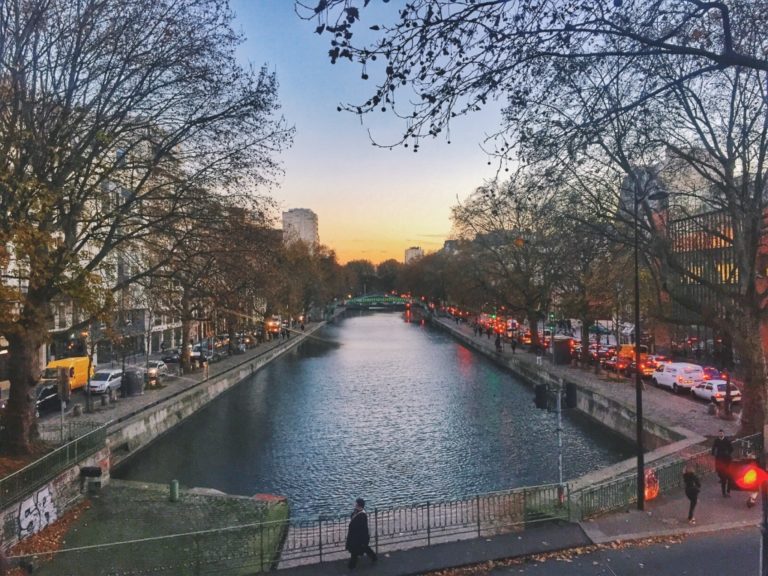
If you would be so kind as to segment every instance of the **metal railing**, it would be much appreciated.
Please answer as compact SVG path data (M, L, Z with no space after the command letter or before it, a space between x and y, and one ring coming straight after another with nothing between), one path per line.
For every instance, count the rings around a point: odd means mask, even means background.
M61 445L78 439L104 426L103 424L89 421L79 421L69 420L64 422L63 427L60 422L55 426L49 426L45 428L40 427L38 431L41 439L53 445Z
M568 486L546 485L473 496L467 499L420 503L402 507L372 510L367 514L372 545L377 551L402 549L464 539L474 538L512 531L535 523L552 520L566 520L570 517ZM301 521L292 521L281 550L281 567L305 563L309 559L315 558L320 561L342 557L344 553L349 516L340 516Z
M0 508L20 499L41 486L63 471L103 448L106 444L107 431L105 426L100 426L73 440L68 442L23 468L0 480ZM76 427L68 432L73 433Z
M625 508L637 501L637 475L626 475L584 488L572 494L573 506L577 519L581 520L601 514ZM682 476L686 466L692 466L698 475L706 475L714 473L714 460L709 450L705 449L683 457L677 456L645 466L647 471L652 471L658 483L660 493L665 493L682 486ZM733 441L736 458L762 450L762 434L756 434Z

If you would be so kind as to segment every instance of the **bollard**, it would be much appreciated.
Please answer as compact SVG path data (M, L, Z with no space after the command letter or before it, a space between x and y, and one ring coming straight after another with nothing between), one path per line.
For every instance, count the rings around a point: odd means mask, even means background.
M179 484L178 480L173 479L170 483L170 502L178 502L179 498Z

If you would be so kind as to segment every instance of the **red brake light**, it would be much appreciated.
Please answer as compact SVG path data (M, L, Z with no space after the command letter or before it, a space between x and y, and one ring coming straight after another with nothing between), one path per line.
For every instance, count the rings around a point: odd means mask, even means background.
M757 465L755 462L749 462L741 466L735 467L733 476L734 480L739 487L745 490L757 490L761 484L768 478L768 473Z

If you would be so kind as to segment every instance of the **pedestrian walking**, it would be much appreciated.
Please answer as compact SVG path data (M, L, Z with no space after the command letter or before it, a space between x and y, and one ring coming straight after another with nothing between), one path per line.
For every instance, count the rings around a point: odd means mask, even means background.
M730 470L733 450L733 446L731 440L725 436L724 430L720 429L718 435L713 444L711 451L715 458L715 470L719 478L723 497L730 497L731 485Z
M489 325L486 330L487 338L490 340L492 332L492 329Z
M701 483L692 466L687 464L683 475L683 479L685 490L685 494L689 501L688 523L693 525L695 522L694 514L697 503L698 497L701 487Z
M495 341L495 345L496 351L500 353L502 350L502 343L501 339L500 334L497 334L496 337Z
M517 340L513 338L511 341L511 346L513 354L516 352Z
M365 511L365 502L363 498L357 498L355 507L351 515L346 542L346 549L351 555L348 566L351 570L356 566L357 558L365 554L375 563L377 560L377 554L369 547L370 537L367 514Z

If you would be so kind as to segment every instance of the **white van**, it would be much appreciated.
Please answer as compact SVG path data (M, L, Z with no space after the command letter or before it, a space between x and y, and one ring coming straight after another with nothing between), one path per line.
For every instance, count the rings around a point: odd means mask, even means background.
M681 390L690 390L697 384L704 381L704 373L702 367L695 364L679 362L672 362L663 364L657 367L652 376L653 385L657 386L670 388L673 392L677 393Z

